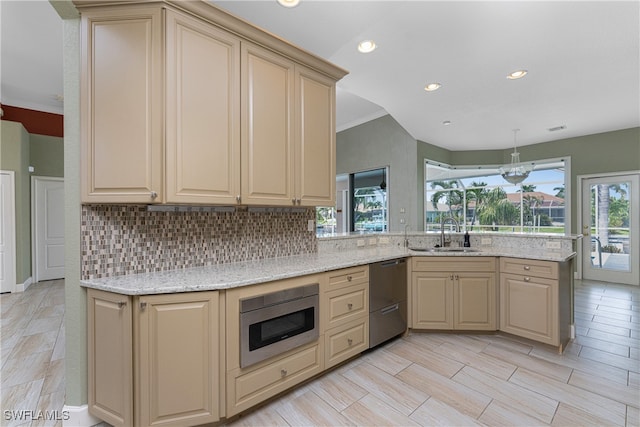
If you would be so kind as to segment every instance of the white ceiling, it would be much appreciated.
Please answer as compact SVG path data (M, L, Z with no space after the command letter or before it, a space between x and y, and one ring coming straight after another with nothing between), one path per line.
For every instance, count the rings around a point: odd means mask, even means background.
M513 128L519 128L518 145L523 145L640 126L640 1L388 1L353 1L303 0L299 6L289 9L279 6L275 0L247 1L213 1L213 3L277 35L350 71L338 84L337 126L342 130L388 113L415 138L451 150L500 149L513 147ZM62 93L62 24L50 4L44 1L2 1L0 5L2 20L2 85L0 99L5 104L56 112L63 111L55 96ZM367 56L356 51L356 44L363 39L374 39L379 48ZM522 68L530 72L524 79L512 81L505 78L508 73ZM429 94L423 90L424 84L434 81L442 83L442 88ZM565 125L565 130L550 133L548 128ZM453 122L450 126L442 125L445 120Z

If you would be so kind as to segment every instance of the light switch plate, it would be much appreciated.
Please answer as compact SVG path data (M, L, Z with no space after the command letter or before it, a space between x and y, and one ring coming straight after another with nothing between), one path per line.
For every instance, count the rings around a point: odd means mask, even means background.
M308 231L315 231L315 221L313 220L308 220Z
M387 237L379 237L379 241L378 239L379 244L388 244L389 242L389 238Z
M481 244L484 245L491 245L492 243L492 239L490 238L482 238L481 240Z
M377 239L375 238L369 238L369 245L376 245L377 243Z
M357 246L360 247L364 247L365 245L365 240L363 239L358 239L357 242Z

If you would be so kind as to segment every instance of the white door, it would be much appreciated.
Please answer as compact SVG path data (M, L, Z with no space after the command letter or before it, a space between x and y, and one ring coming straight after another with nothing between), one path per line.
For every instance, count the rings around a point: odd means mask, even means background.
M582 278L635 285L639 285L640 253L639 231L640 227L639 190L640 174L626 174L595 177L582 179L582 216L581 221L583 238L582 243Z
M32 177L33 211L33 237L34 277L35 281L51 280L64 277L64 184L63 178Z
M14 292L16 283L16 260L15 256L16 252L15 233L15 196L14 171L0 171L0 257L0 292Z

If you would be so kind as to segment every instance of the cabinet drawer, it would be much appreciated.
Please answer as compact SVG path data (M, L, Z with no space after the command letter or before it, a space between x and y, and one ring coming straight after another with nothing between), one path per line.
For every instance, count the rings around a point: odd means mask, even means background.
M324 322L324 330L341 325L363 315L368 315L369 309L368 287L366 283L326 292L322 295L321 311L321 315Z
M456 256L425 256L421 257L412 257L412 271L423 271L427 272L432 271L461 272L469 271L478 272L495 272L496 268L496 264L495 257L478 257L474 256L470 257Z
M331 367L356 355L367 349L369 345L368 315L339 327L329 330L325 336L325 360L326 368Z
M527 260L523 259L502 257L500 260L500 269L501 273L507 273L537 277L543 278L556 279L558 278L558 263L550 261L532 260Z
M240 369L236 369L228 373L227 386L228 406L227 417L234 415L255 405L323 371L322 355L323 347L322 339L312 345L303 348L287 356L264 365L247 373L242 373Z
M369 279L369 269L368 265L354 267L327 272L329 289L336 289L341 287L353 285L359 283L368 283Z

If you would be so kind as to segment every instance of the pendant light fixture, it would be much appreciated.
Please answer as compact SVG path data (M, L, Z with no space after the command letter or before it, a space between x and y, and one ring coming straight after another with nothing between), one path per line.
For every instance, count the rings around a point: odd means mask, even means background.
M519 152L517 150L517 132L521 129L514 129L514 151L511 155L511 164L500 167L499 171L502 177L508 182L512 184L518 184L522 182L526 179L533 168L533 164L524 164L520 162Z

